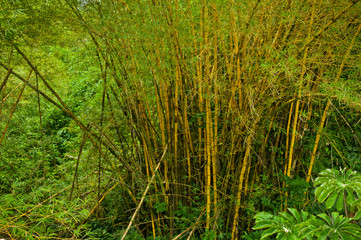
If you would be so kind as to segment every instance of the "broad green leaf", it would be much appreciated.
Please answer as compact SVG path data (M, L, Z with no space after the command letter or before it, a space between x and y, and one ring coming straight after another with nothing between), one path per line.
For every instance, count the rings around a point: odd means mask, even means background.
M306 221L308 219L309 213L307 212L301 211L301 215L302 221Z
M361 197L360 199L356 199L354 202L350 203L351 206L355 206L361 204Z
M331 186L333 185L329 186L326 188L324 188L322 192L318 195L316 195L319 202L321 203L325 201L330 194L332 194L332 192L336 189L333 187Z
M339 196L338 200L337 198L336 207L338 211L339 211L343 209L344 205L343 197L341 196Z
M277 233L283 230L276 228L278 229L273 228L269 228L271 229L268 229L264 231L263 231L261 239L267 238L267 237Z
M265 222L260 222L256 224L253 228L255 230L266 228L271 228L275 226L280 225L278 224L273 223L273 220L272 222L268 222L264 221Z
M283 232L281 232L277 234L276 239L281 240L287 240L288 238L288 237L287 233Z
M254 218L256 219L256 224L257 222L257 221L264 220L268 220L273 218L275 216L271 214L266 212L260 212L256 214Z
M301 220L300 218L300 214L299 213L296 209L292 208L288 208L288 210L292 215L294 219L296 219L297 222Z
M327 235L324 235L320 236L318 240L326 240L327 239Z
M361 179L352 179L351 184L350 182L350 187L352 187L352 189L356 192L359 197L361 196Z
M331 240L339 240L339 238L338 234L334 233L330 239Z
M337 225L337 224L339 221L339 213L337 212L332 212L331 215L333 220L333 224L336 225Z
M355 200L354 193L350 190L352 189L347 188L347 202L350 204L354 202Z
M278 217L277 215L276 218L279 222L286 222L293 223L295 221L291 214L290 214L287 212L280 212Z
M350 168L346 173L346 178L350 178L352 175L356 175L357 173L357 171L352 171Z
M313 223L312 219L307 220L309 221L304 222L301 224L297 226L299 230L299 234L300 238L305 238L312 237L318 229L316 227ZM313 215L312 217L314 217Z
M354 217L354 219L359 220L361 217L361 210L357 211L357 212Z
M301 238L300 238L296 235L295 234L291 234L289 237L289 239L294 240L301 240Z
M318 187L315 189L315 193L316 197L320 195L321 193L325 188L326 187L320 187L322 186Z
M339 191L334 191L328 198L325 204L326 204L326 208L328 208L328 209L332 207L335 203L336 200L339 195Z
M331 222L329 217L324 213L321 213L317 215L318 217L329 225L331 225Z

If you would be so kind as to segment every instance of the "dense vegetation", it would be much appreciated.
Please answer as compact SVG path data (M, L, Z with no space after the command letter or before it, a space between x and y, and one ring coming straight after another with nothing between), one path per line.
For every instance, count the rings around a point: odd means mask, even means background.
M266 0L245 1L223 0L136 0L0 0L0 237L18 239L264 239L359 239L360 233L358 208L361 201L360 178L361 140L361 3L357 0L290 0L286 1Z

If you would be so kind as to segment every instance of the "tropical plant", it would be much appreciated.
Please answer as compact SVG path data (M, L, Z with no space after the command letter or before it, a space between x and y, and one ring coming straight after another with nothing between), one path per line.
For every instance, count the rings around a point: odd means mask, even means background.
M357 225L351 222L355 219L345 217L341 215L337 212L332 212L332 214L328 215L324 213L317 214L317 219L315 219L310 222L313 226L317 236L317 239L324 240L329 239L333 240L344 239L352 240L350 239L361 239L361 228Z
M255 216L256 224L253 230L264 229L261 239L265 239L270 236L276 234L276 238L284 240L293 239L319 239L325 240L328 239L334 240L343 239L361 239L361 227L353 223L361 217L360 210L355 217L351 218L343 216L338 212L332 212L330 215L325 213L319 213L316 216L303 211L300 213L295 209L289 207L288 212L282 212L276 215L265 212L260 212ZM328 198L326 202L326 208L331 208L336 202L337 210L341 211L343 205L347 214L347 205L354 207L360 203L360 199L355 201L355 196L359 197L360 192L359 189L361 176L355 171L342 169L339 171L332 169L328 169L320 173L320 177L316 178L315 185L320 185L316 190L316 195L318 202L323 203Z
M347 203L351 203L355 201L355 197L360 198L361 196L361 175L355 171L343 169L339 171L332 169L328 169L321 172L319 177L315 179L315 186L318 186L315 191L316 198L321 203L326 200L325 204L328 209L335 205L338 211L342 210L343 207L348 218L348 212Z
M256 220L256 224L253 229L262 229L267 228L267 230L263 231L261 239L265 239L270 236L276 234L276 238L284 240L303 239L301 238L311 239L313 226L308 224L307 223L315 218L315 217L306 212L302 211L299 213L295 208L289 208L287 212L282 212L278 215L274 215L266 212L260 212L255 216Z

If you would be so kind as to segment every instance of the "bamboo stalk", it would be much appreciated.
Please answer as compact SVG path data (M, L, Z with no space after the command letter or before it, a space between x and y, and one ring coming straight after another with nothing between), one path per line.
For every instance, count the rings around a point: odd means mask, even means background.
M328 110L332 101L328 100L322 116L320 124L317 133L315 142L312 153L310 162L309 167L306 178L306 182L309 182L311 175L318 146L321 136L323 128L326 118ZM356 38L359 34L361 30L361 24L359 24L358 28L355 34L354 35L352 40L348 48L338 71L337 74L335 81L336 83L340 78L341 74L347 59L353 46L354 42Z
M165 83L163 89L163 93L165 109L165 120L166 124L167 132L169 138L171 130L170 129L170 112L169 101L168 90L167 92L168 86L165 80ZM170 190L169 189L169 185L168 170L168 163L167 161L168 160L164 161L164 177L165 179L166 191Z
M338 20L338 19L341 16L350 9L356 4L357 4L358 0L357 1L353 1L346 7L340 12L336 15L324 26L316 33L312 36L311 35L303 46L298 52L300 53L304 51L314 40L315 39L325 31L329 27Z
M219 98L218 94L219 90L218 81L218 46L218 40L217 35L215 35L213 43L214 49L214 58L212 75L214 84L214 126L212 134L213 145L212 146L213 153L212 154L212 168L213 178L214 200L214 211L217 216L218 213L218 195L217 178L218 170L217 166L218 156L218 125L219 103ZM213 6L216 25L214 26L219 27L218 18L218 14L216 10L216 6L214 4Z
M144 201L145 197L149 190L150 186L152 183L156 175L157 171L159 168L165 155L167 151L167 145L162 155L159 161L159 162L154 170L154 173L147 185L145 189L141 199L126 229L121 239L122 240L124 240L126 236L127 235L129 230L132 225L135 218L138 212Z
M243 160L241 166L241 171L239 177L237 193L236 198L236 205L235 209L233 222L232 227L232 233L231 240L238 239L236 235L238 225L239 211L241 204L241 196L243 188L243 184L246 170L249 163L249 160L252 142L253 137L255 132L256 122L255 120L250 129L250 132L247 137L246 142L246 149Z
M76 122L79 127L85 132L87 132L89 140L90 140L95 147L99 150L103 157L105 157L105 155L98 145L98 143L97 145L92 137L92 136L100 140L100 137L93 132L90 131L74 114L66 105L55 90L52 88L43 76L38 70L31 62L25 54L15 45L14 46L14 47L27 63L32 69L42 80L48 89L53 93L56 98L60 103L60 104L56 103L55 101L50 98L44 93L35 87L30 84L23 78L18 74L14 73L14 71L11 72L26 84L38 92L49 101L53 104L59 108ZM116 152L114 150L110 145L105 145L110 151L114 156L117 156L117 158L123 160L120 155ZM126 161L122 161L123 165L130 171L128 172L133 172L133 170L130 166ZM5 64L0 63L0 65L6 69L8 69Z
M12 72L12 68L8 68L7 72L4 79L1 84L0 87L0 94L2 90L5 86Z
M77 160L75 169L74 173L73 180L69 197L69 201L71 201L72 200L73 192L75 184L76 181L77 183L78 175L78 170L80 158L83 150L84 145L86 141L86 135L84 132L80 148L78 155L76 159Z
M291 177L291 172L292 166L294 145L296 132L297 132L297 124L299 112L299 107L301 96L302 89L304 80L304 76L306 72L306 61L308 54L308 47L307 45L304 49L304 54L302 63L302 70L300 78L299 87L297 95L297 99L294 117L293 129L292 134L290 150L289 157L287 173L287 177ZM312 39L311 34L312 29L314 20L315 12L315 7L316 1L313 1L312 8L311 19L309 24L308 33L307 39L310 40Z
M46 168L45 156L44 139L44 135L43 126L42 117L41 104L40 95L38 91L37 94L38 109L39 117L39 121L41 137L42 155L43 170L44 178L46 178L47 171ZM38 78L36 75L36 88L40 89L39 88L38 83Z
M289 152L287 168L287 176L290 177L291 177L291 172L293 157L294 146L297 129L297 123L299 111L299 107L301 95L301 90L300 88L297 95L297 99L295 108L295 112L293 122L293 128L291 138L290 148Z
M205 112L206 113L205 120L206 127L205 130L205 150L204 155L206 163L205 170L206 199L206 229L209 229L210 225L211 211L211 203L212 205L211 196L211 179L212 175L211 170L212 160L211 151L212 151L211 147L212 143L211 136L211 127L212 123L210 102L211 100L210 77L210 68L211 68L209 60L210 54L209 50L206 47L204 50L204 82L205 86L203 92L204 90ZM203 47L207 46L209 43L209 30L208 26L209 22L208 15L208 5L204 2L203 8L202 6L203 27L202 31L203 35Z
M285 159L288 159L289 143L289 135L291 123L292 115L293 110L294 102L292 102L290 107L288 120L286 134L286 144ZM287 161L285 164L285 169L286 169L287 169ZM286 170L285 171L284 174L285 176L286 174Z
M19 94L17 99L13 106L12 111L11 109L10 115L8 121L7 121L4 129L0 139L0 146L3 141L8 127L11 120L15 111L16 107L17 106L24 91L26 86L26 84L24 84L22 89L20 90L20 94ZM30 81L29 80L33 71L31 69L30 72L26 80L26 81Z
M207 198L206 211L206 229L209 229L210 224L210 220L211 200L211 192L210 194L211 186L211 138L210 134L211 130L210 127L211 123L210 102L209 96L205 99L206 115L206 155L205 153L206 161L206 176L205 174L206 180L206 194Z

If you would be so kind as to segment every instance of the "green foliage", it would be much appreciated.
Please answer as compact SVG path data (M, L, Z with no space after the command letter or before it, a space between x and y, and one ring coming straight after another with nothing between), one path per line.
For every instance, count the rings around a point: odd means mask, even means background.
M22 239L37 239L40 237L72 237L76 238L80 236L85 229L85 225L78 224L88 217L89 211L84 207L89 204L79 199L75 199L71 202L54 196L62 193L63 184L60 182L51 183L47 181L47 185L37 188L33 188L30 194L23 193L23 185L13 186L14 192L0 196L0 226L7 229L13 238Z
M324 213L318 214L317 217L303 211L300 213L295 209L289 207L288 212L282 212L277 215L274 215L264 212L259 213L255 216L256 220L256 224L253 229L257 230L260 229L268 229L264 231L263 230L261 239L266 239L276 233L276 239L284 240L319 239L360 239L361 229L359 226L352 223L353 218L347 218L334 211L330 216Z
M332 212L332 214L328 215L324 213L318 214L316 219L310 222L313 226L317 235L318 239L329 239L333 240L344 239L361 239L360 235L361 233L361 228L357 225L350 222L353 221L353 218L348 218L341 215L337 212Z
M354 171L345 169L338 171L334 169L328 169L321 172L319 177L315 179L315 186L317 186L315 193L317 200L321 203L326 201L326 208L330 208L336 204L336 207L339 212L343 207L347 211L346 205L351 203L355 201L355 197L360 198L361 196L361 175Z
M305 202L306 201L305 196L305 192L312 186L307 182L304 180L306 179L299 176L295 176L291 178L282 174L280 177L284 180L286 187L283 189L288 192L290 197L287 203L292 206L296 206L301 207L304 201Z
M156 213L160 213L168 211L167 210L167 206L166 202L159 202L155 203L154 207L156 211Z
M287 212L282 212L275 216L269 213L263 212L256 214L256 225L252 228L256 230L267 228L267 230L263 231L261 239L265 239L272 235L277 234L277 239L282 239L286 240L307 238L308 240L312 235L312 231L308 222L312 220L314 216L310 216L309 213L303 211L302 210L300 214L295 208L289 208Z
M206 230L202 238L200 239L203 240L213 240L217 239L217 235L215 231L213 230ZM220 239L222 239L221 237Z
M277 239L329 239L333 240L344 239L360 239L361 229L359 225L354 224L354 221L361 217L361 213L359 211L354 218L343 217L339 212L332 212L331 214L321 213L315 215L302 211L299 213L295 208L289 208L287 212L282 212L276 215L265 212L261 212L255 215L256 225L252 228L256 230L264 229L261 239L265 239L275 234ZM336 203L338 211L342 210L343 206L350 205L355 206L360 203L359 188L361 176L355 171L343 169L339 171L332 169L328 169L320 173L315 182L317 200L322 204L326 199L326 208L331 208ZM359 198L356 202L355 196Z
M333 1L309 2L294 0L291 7L279 1L199 1L27 0L0 0L0 59L24 77L31 69L11 45L16 43L45 77L67 106L92 132L83 132L69 116L40 98L41 126L37 93L26 86L0 148L0 236L3 228L17 239L61 238L70 239L119 239L140 199L164 144L168 141L168 179L165 180L165 167L161 164L156 182L152 185L126 239L153 239L153 227L157 235L154 239L167 239L194 226L193 240L230 239L235 197L245 146L244 136L251 130L255 133L243 188L238 233L244 233L243 239L351 238L360 232L353 222L361 218L360 204L360 178L350 170L330 171L316 179L316 197L327 209L350 210L350 216L356 215L352 220L337 213L319 213L324 207L299 212L314 196L304 178L325 101L331 99L332 104L321 139L314 172L332 167L347 166L359 171L361 130L360 117L360 37L355 43L339 80L333 82L359 21L360 4L353 6L337 20L333 18L344 6ZM211 229L205 230L205 156L207 142L217 138L218 144L209 148L217 162L215 172L218 195L217 213L211 209ZM12 75L0 95L0 130L4 130L11 109L19 93L19 79ZM292 178L283 174L290 147L290 132L286 125L288 117L297 124ZM56 98L34 73L28 80L51 97ZM257 212L261 211L277 212L287 195L288 211L277 215ZM301 113L297 119L288 105L300 99ZM206 125L207 112L202 105L209 100L212 125ZM306 55L299 51L309 37L314 36ZM253 218L256 213L256 229L266 231L251 231ZM251 122L259 118L258 127L250 130ZM206 133L208 127L219 129L214 135ZM70 186L74 192L72 201L68 201ZM126 170L124 163L130 164L134 172ZM115 182L120 186L107 192ZM1 69L0 84L6 71ZM302 86L301 97L294 97ZM332 24L316 35L331 20ZM211 204L215 194L211 188ZM83 134L86 143L81 147ZM164 189L167 180L171 187Z

